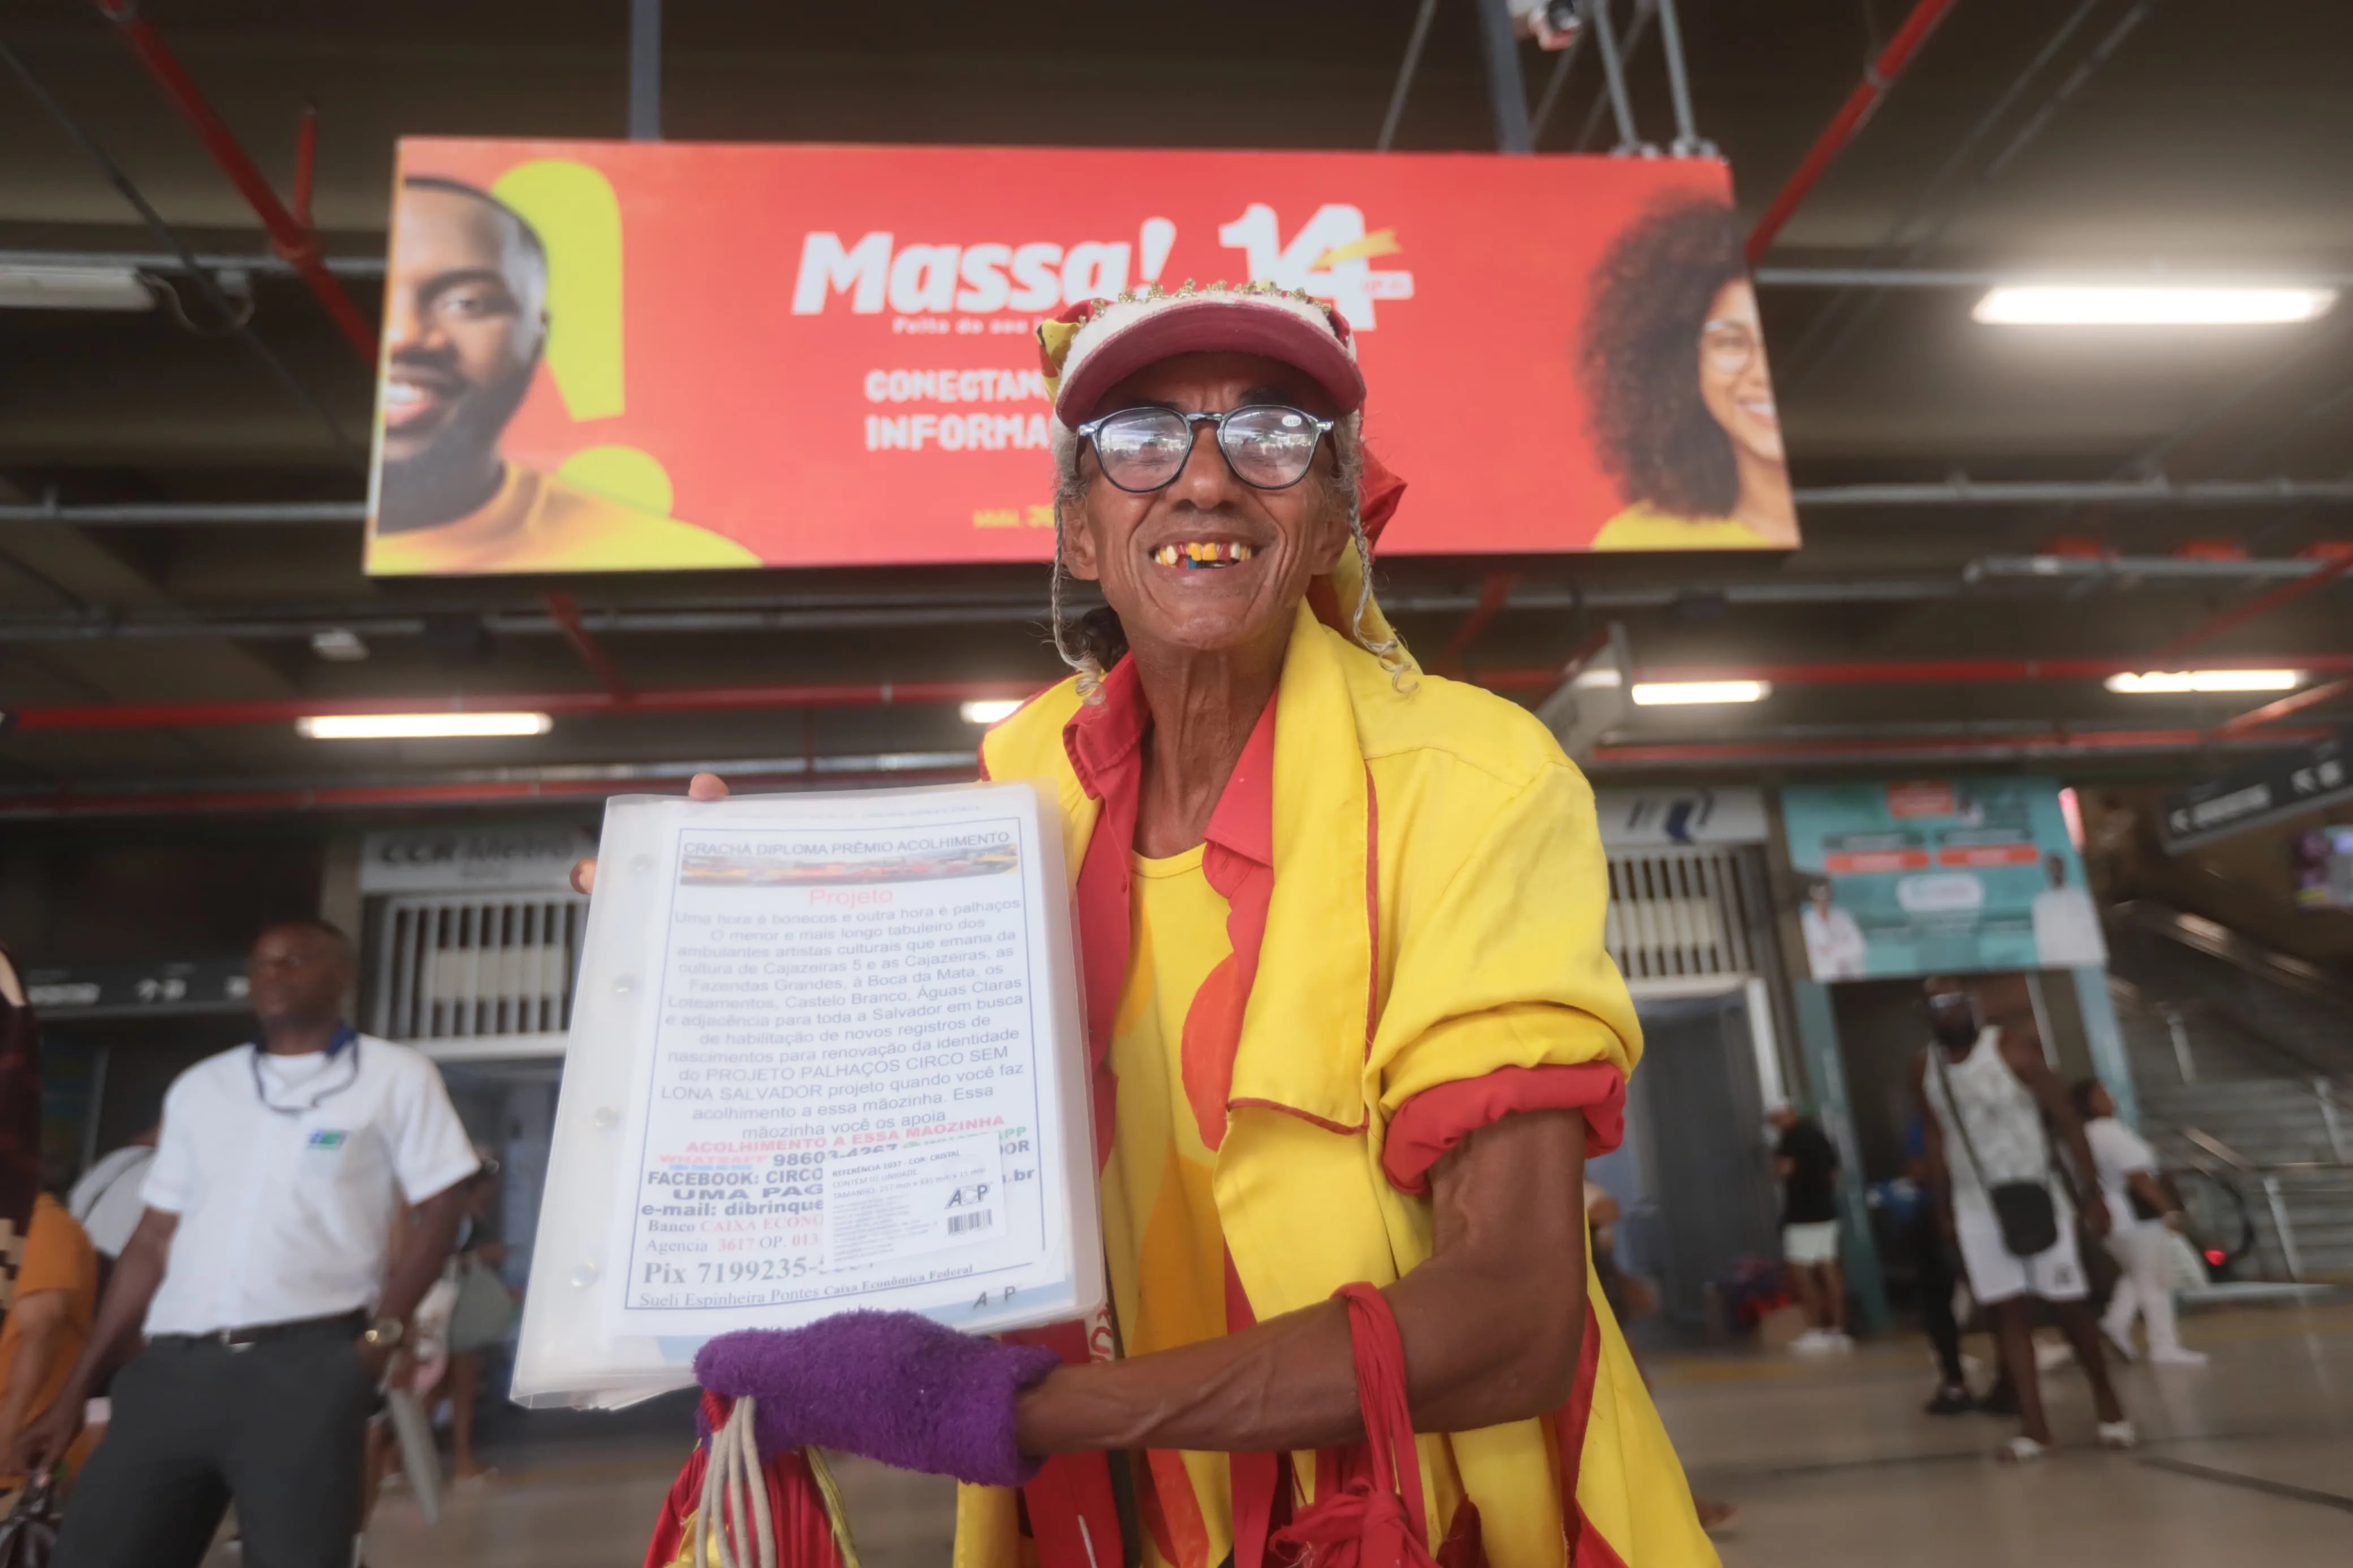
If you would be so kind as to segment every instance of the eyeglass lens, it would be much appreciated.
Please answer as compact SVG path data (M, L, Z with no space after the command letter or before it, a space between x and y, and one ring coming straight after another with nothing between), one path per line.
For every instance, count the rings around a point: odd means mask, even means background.
M1092 441L1105 477L1120 489L1138 492L1158 489L1176 479L1191 453L1195 423L1216 423L1218 445L1235 475L1257 489L1285 489L1300 481L1308 470L1322 434L1318 421L1297 410L1278 405L1248 405L1220 416L1187 416L1167 408L1136 408L1106 417L1096 429Z
M1720 374L1734 374L1746 368L1757 352L1758 342L1755 332L1744 322L1719 319L1705 323L1701 333L1702 348L1711 368Z

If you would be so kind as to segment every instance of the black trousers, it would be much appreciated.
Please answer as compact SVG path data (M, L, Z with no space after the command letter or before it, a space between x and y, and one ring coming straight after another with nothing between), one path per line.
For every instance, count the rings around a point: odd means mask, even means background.
M246 1568L349 1568L360 1520L366 1426L376 1402L375 1387L345 1321L308 1328L244 1348L173 1339L157 1340L114 1379L111 1426L70 1496L53 1568L197 1568L233 1498L237 1507Z
M1952 1298L1957 1282L1951 1245L1944 1237L1930 1203L1923 1202L1910 1229L1923 1327L1935 1350L1944 1387L1965 1387L1958 1326L1952 1312Z

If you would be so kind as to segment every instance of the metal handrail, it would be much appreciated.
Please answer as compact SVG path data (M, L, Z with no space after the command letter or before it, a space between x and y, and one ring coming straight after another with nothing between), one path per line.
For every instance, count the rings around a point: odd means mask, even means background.
M2353 988L2317 964L2266 946L2220 922L2147 899L2132 899L2110 907L2110 916L2202 952L2314 1000L2339 1006L2353 1007Z
M2286 1205L2286 1193L2280 1177L2311 1173L2353 1170L2353 1161L2296 1162L2258 1166L2205 1130L2157 1121L2155 1124L2163 1127L2229 1168L2225 1174L2192 1155L2190 1168L2234 1193L2243 1212L2246 1195L2239 1190L2240 1180L2251 1180L2260 1188L2270 1215L2282 1260L2290 1281L2300 1283L2305 1279L2304 1264ZM2353 1180L2342 1184L2316 1187L2299 1182L2296 1189L2300 1194L2353 1192ZM2254 1248L2251 1235L2247 1249Z

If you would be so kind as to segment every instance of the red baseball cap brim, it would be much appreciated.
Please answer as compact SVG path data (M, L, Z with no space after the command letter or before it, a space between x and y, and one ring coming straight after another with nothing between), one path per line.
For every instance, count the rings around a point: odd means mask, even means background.
M1185 353L1235 353L1263 356L1292 367L1316 384L1342 416L1358 411L1366 398L1366 384L1357 366L1334 331L1308 321L1296 310L1277 302L1229 297L1175 300L1145 314L1092 349L1058 388L1054 415L1072 428L1099 411L1097 405L1121 381L1151 365Z

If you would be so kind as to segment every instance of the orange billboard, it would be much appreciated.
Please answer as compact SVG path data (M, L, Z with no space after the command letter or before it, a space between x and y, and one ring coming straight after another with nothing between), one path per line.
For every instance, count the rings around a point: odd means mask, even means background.
M1259 279L1327 300L1352 327L1368 385L1366 439L1413 489L1382 543L1385 554L1793 548L1798 531L1753 294L1743 268L1726 168L1715 160L560 142L420 138L399 145L366 549L369 572L391 575L1042 561L1051 554L1050 409L1035 338L1037 322L1088 298L1197 281Z

